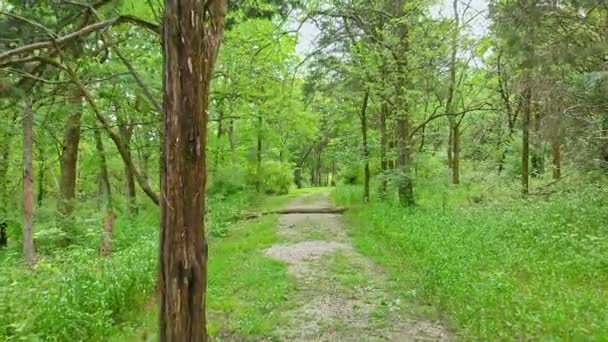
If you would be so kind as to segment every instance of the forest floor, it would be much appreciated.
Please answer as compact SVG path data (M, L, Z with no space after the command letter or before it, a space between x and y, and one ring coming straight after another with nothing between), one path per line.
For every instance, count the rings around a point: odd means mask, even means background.
M288 214L279 216L277 232L280 239L278 243L265 250L266 255L286 263L297 288L291 299L293 305L285 312L286 324L279 326L273 335L282 341L447 341L451 339L448 331L437 317L429 314L429 310L412 303L403 302L392 294L389 283L379 266L357 252L353 247L345 229L346 224L340 214ZM298 197L287 204L286 208L324 208L332 206L326 193L320 192Z
M420 341L449 341L454 339L433 307L419 303L403 292L416 292L402 283L397 283L386 275L382 268L358 252L349 238L350 226L341 214L287 214L266 216L257 219L238 222L229 227L229 236L211 241L211 255L209 267L208 328L213 341L341 341L393 341L397 342ZM119 325L109 341L155 341L158 312L153 298ZM327 189L315 189L279 197L270 197L251 210L275 210L279 208L326 208L332 206Z

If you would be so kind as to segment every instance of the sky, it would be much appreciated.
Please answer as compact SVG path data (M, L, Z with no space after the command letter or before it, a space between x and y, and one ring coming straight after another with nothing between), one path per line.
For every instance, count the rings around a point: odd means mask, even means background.
M465 20L471 20L469 24L469 30L472 35L477 36L483 36L488 30L488 22L487 18L488 10L488 0L459 0L458 6L461 17L464 10L468 7L465 14ZM300 38L295 51L301 56L306 56L315 50L316 40L320 32L314 24L310 22L305 22L300 29ZM453 17L453 0L442 0L441 4L431 7L431 16L438 18ZM299 25L294 23L296 27Z

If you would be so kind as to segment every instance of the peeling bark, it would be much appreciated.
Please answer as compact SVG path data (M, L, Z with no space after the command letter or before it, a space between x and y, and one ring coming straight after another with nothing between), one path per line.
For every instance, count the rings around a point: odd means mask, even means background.
M209 87L219 45L222 38L225 14L227 5L226 0L166 0L163 27L163 47L164 67L163 92L164 132L161 185L161 220L159 288L159 341L166 342L207 341L205 306L207 275L207 245L204 234L206 166L205 160Z

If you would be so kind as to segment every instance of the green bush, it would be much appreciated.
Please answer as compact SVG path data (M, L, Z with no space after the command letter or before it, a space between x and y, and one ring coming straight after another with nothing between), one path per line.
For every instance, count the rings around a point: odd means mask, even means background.
M229 164L221 167L210 175L210 179L209 194L214 195L221 195L228 196L243 191L247 187L246 180L246 175L241 165Z
M294 183L294 166L289 163L281 163L277 161L266 161L262 163L260 170L258 170L257 166L250 166L248 171L247 182L251 187L255 188L259 187L260 191L266 194L273 194L280 195L287 194Z
M282 163L274 161L263 162L262 169L263 169L262 173L263 179L262 181L264 192L268 194L275 194L280 195L287 194L289 190L294 182L294 172L293 165L286 163Z

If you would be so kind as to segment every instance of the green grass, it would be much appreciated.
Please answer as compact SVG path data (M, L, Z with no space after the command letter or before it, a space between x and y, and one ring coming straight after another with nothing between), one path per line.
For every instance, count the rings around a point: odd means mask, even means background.
M0 341L27 340L63 341L68 340L105 340L108 335L117 333L115 326L119 325L141 337L136 328L130 330L129 326L144 326L154 314L142 315L140 307L151 307L150 300L154 295L158 266L158 240L159 214L157 206L141 207L139 215L135 217L121 216L116 220L112 254L107 260L98 257L100 226L102 214L89 210L75 212L74 229L80 234L76 244L64 249L57 245L57 228L53 219L53 208L42 207L38 212L35 240L38 251L38 263L33 273L25 269L18 240L12 240L8 249L0 251ZM210 282L216 282L220 285L211 285L211 292L221 288L238 292L243 291L229 286L238 283L227 278L215 278L215 274L236 274L230 268L238 263L225 249L231 250L242 258L241 264L251 266L258 255L252 252L253 245L260 247L274 239L270 230L272 217L256 222L260 226L231 225L232 221L247 205L261 203L263 199L247 193L240 193L226 198L214 197L209 199L209 213L207 217L207 228L211 241L211 255L218 254L217 259L211 265ZM252 279L251 273L258 271L280 288L281 265L266 263L264 269L239 269L247 286L261 283L263 279ZM257 322L247 323L248 318L259 313L242 304L241 309L241 331L256 333ZM268 308L272 309L271 299L265 297L261 299ZM249 229L260 233L250 237ZM226 260L230 260L231 264L220 264Z
M207 298L208 320L208 328L210 336L251 340L271 337L274 327L282 321L281 313L286 306L294 289L294 285L288 275L286 265L265 256L263 250L279 241L275 231L277 216L266 216L257 220L238 222L228 227L229 234L222 238L212 238L210 242L209 259L209 277ZM155 340L157 325L157 307L152 299L133 312L130 318L112 334L111 341L126 341L146 339ZM294 196L290 196L270 197L258 203L261 207L273 209Z
M430 304L444 312L455 331L464 340L576 340L608 341L608 231L606 227L606 207L608 203L608 189L597 186L589 186L582 190L554 195L547 200L539 198L495 201L488 204L465 207L463 203L442 209L441 198L421 200L422 205L413 209L401 209L392 203L373 203L350 211L348 217L352 222L349 232L358 251L371 257L388 271L396 294ZM338 204L352 204L360 201L360 188L341 187L332 194ZM433 193L432 189L424 189L418 194ZM448 193L451 198L465 197Z

